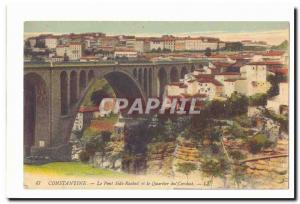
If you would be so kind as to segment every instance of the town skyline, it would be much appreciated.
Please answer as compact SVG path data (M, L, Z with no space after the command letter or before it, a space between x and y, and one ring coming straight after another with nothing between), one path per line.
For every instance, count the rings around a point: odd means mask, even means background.
M43 34L52 34L57 35L74 33L78 34L96 32L101 32L110 35L133 35L137 37L158 37L162 35L173 35L177 37L184 37L189 36L194 37L198 36L209 37L215 37L225 41L240 41L245 40L260 41L264 41L271 45L276 45L281 43L282 41L289 40L289 24L286 22L247 22L247 24L239 22L184 22L184 26L175 26L183 22L128 22L126 21L122 22L118 21L112 22L113 21L91 22L56 22L52 21L44 22L34 22L25 22L24 29L24 38L34 37ZM96 23L99 26L95 26Z

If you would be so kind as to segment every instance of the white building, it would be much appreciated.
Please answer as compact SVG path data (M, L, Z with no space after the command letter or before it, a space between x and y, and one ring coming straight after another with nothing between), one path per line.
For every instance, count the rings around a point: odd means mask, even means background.
M229 97L236 91L235 86L236 86L235 83L237 80L238 79L225 79L223 82L224 87L223 92L224 96Z
M137 51L129 50L125 50L125 49L123 50L117 50L114 52L114 56L115 58L118 57L123 57L132 58L136 58L137 56Z
M50 58L51 62L55 63L56 62L63 62L64 61L64 57L60 56L53 56Z
M82 48L82 44L80 43L71 43L69 44L69 48L67 54L67 55L71 61L74 60L80 60L80 59L82 56L83 49Z
M163 44L164 48L165 49L169 49L167 50L174 51L175 49L175 37L167 35L163 36L162 35L162 39L164 46Z
M53 37L48 37L46 38L45 39L45 46L50 49L55 49L58 43L58 42L57 38Z
M150 44L150 51L153 50L161 49L162 51L164 48L164 41L160 39L151 39L149 40Z
M28 40L31 48L35 47L36 46L36 42L37 42L36 38L29 38Z
M209 48L212 50L216 50L218 49L220 45L224 48L226 44L219 44L219 39L215 38L199 37L186 37L184 38L177 38L175 42L175 50L181 51L185 50L190 51L203 51Z
M56 48L56 55L62 57L66 56L64 55L68 53L69 47L68 45L58 45Z
M267 101L267 108L274 111L276 112L274 113L281 114L287 111L288 103L288 99L289 94L288 89L288 83L284 82L286 83L280 83L279 86L279 95L276 96Z
M78 60L82 57L82 52L83 52L81 43L69 43L71 44L62 45L58 45L56 48L56 55L64 57L65 55L67 56L69 60L73 61Z
M246 94L244 95L250 96L259 93L266 93L270 87L270 85L266 78L267 76L267 72L266 65L263 63L257 62L253 62L248 64L241 67L240 70L241 75L241 79L236 81L235 84L235 90L239 93Z
M210 100L222 97L223 89L223 84L218 81L217 80L212 78L205 77L203 78L198 79L199 85L199 92L200 94L204 94L208 95L209 100Z
M137 40L136 39L135 44L134 50L140 53L143 53L145 51L144 48L144 41L142 40Z
M171 83L167 85L166 86L166 92L165 92L167 96L178 96L182 94L186 94L187 92L187 87L189 87L185 84L181 82L174 82L172 83Z

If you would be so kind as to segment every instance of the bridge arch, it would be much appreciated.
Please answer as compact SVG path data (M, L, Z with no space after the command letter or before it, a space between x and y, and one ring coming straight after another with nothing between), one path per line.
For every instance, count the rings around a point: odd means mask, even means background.
M144 82L143 87L143 88L145 92L146 96L148 93L148 71L145 67L144 70L144 77L143 84Z
M95 77L94 72L93 70L89 70L88 73L88 83L90 83L94 77Z
M146 100L145 95L142 89L137 81L128 73L124 71L118 70L119 71L112 70L112 71L101 74L97 73L96 72L95 79L106 79L114 91L115 94L117 98L126 98L130 101L128 107L130 107L133 100L137 98L141 98L144 104ZM60 126L64 126L64 130L62 130L63 138L64 136L66 142L69 140L74 122L82 101L91 87L92 87L93 83L89 83L88 86L76 101L75 106L70 109L69 109L71 118L70 116L66 121L61 121L61 122ZM66 123L65 125L62 123Z
M86 87L87 83L86 82L86 72L83 70L81 70L79 76L79 89L80 93L82 93Z
M137 71L136 67L133 71L133 75L136 80L137 77Z
M143 72L142 74L143 71L141 67L138 71L138 80L140 84L141 86L142 84Z
M24 76L24 116L27 116L24 119L24 157L31 155L31 147L36 147L45 146L49 144L49 138L44 138L49 128L49 98L46 83L44 79L40 75L36 73L29 73Z
M170 81L173 82L178 82L179 80L179 76L178 71L176 67L172 67L170 73Z
M68 76L66 72L64 71L62 71L60 75L60 90L61 96L60 94L61 100L61 115L67 115L68 113L68 103L69 105L68 100Z
M152 94L152 82L153 70L151 67L149 70L148 76L149 74L148 80L149 78L149 92L148 94L151 98Z
M164 68L160 68L158 72L157 82L158 92L158 96L161 97L163 95L166 84L168 83L167 74L166 70Z
M111 86L115 92L116 96L122 98L129 98L127 97L134 98L142 98L145 103L146 96L143 92L141 87L133 77L128 73L124 71L118 70L119 71L113 70L115 71L108 72L104 74L103 78L105 78Z
M187 73L188 75L188 71L186 67L183 67L181 70L180 77L182 80Z
M72 71L70 75L70 105L72 105L77 102L77 73L76 71Z

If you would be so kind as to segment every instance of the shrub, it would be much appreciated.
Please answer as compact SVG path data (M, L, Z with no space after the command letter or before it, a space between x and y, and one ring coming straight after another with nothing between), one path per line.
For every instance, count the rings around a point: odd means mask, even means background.
M255 154L262 150L263 148L267 148L271 146L272 142L269 141L266 135L262 134L258 134L256 135L250 139L249 139L248 143L249 151L254 154Z
M239 126L246 127L251 127L253 123L252 122L250 118L246 115L242 115L235 118L236 123L237 122L241 125Z
M85 151L83 151L79 153L79 157L80 161L85 163L89 161L89 154Z
M267 104L267 94L259 93L257 94L256 94L252 96L249 97L249 105L254 106L266 106Z
M240 160L245 159L245 155L243 155L240 151L234 150L236 151L231 151L230 154L231 158L235 160Z

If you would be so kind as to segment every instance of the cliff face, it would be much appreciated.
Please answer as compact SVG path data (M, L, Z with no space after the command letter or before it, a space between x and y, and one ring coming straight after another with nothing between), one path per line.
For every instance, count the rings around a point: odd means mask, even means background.
M173 154L175 150L176 144L175 142L165 142L167 143L161 142L155 142L157 143L152 143L148 144L147 161L147 174L159 174L163 175L172 176L173 174L172 170Z
M248 184L252 185L260 186L263 188L267 188L271 186L274 188L288 188L288 157L283 157L273 158L248 162L245 163L248 168L246 172L251 178L255 178ZM287 139L277 140L276 153L273 152L269 153L269 156L272 156L272 154L280 155L284 155L288 153L288 143Z
M157 174L169 176L175 176L178 163L188 162L195 163L198 167L199 163L199 152L197 148L195 143L181 138L176 140L177 141L162 143L164 142L151 143L148 145L147 162L147 173L152 174Z

